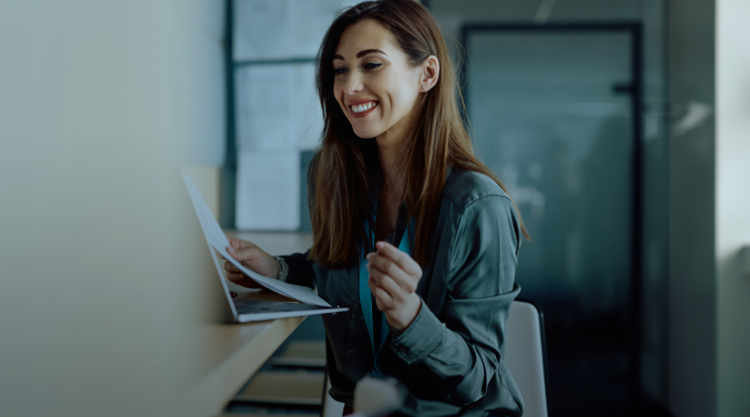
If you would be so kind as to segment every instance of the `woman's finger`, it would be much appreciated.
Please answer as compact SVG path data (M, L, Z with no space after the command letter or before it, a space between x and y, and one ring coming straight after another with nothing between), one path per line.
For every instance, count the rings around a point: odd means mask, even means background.
M377 254L387 257L394 262L405 272L409 275L421 278L422 272L421 268L418 263L407 254L396 247L386 242L381 241L376 243Z
M378 309L384 312L387 311L394 310L397 306L397 304L391 296L387 292L377 285L372 278L367 281L372 293L375 296Z
M244 275L240 273L227 273L227 279L232 282L238 285L249 288L262 288L258 283L253 280L248 278Z
M232 237L228 237L229 245L231 247L236 250L239 249L240 249L242 241L240 239Z
M226 248L228 253L235 259L243 262L247 262L251 263L263 257L264 253L259 247L250 242L243 241L239 241L237 247L231 245Z
M375 269L390 277L407 292L415 292L419 278L410 276L397 264L391 259L376 253L367 254L367 258L369 262L368 267Z
M224 267L225 270L229 272L240 272L238 268L229 262L225 262Z
M373 271L370 276L374 279L377 286L387 292L394 301L399 304L405 303L410 292L405 291L403 287L402 287L389 276L376 271Z
M237 272L229 272L226 274L228 280L234 283L237 283L247 278L244 274Z

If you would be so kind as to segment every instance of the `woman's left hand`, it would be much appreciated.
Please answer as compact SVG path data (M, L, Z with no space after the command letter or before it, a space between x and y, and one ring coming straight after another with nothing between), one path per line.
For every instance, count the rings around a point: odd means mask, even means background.
M372 293L375 297L378 309L384 312L390 326L399 331L405 330L412 322L421 308L421 300L415 291L422 276L422 270L418 263L407 254L394 246L385 242L377 242L376 246L377 252L367 254L369 276L368 284Z

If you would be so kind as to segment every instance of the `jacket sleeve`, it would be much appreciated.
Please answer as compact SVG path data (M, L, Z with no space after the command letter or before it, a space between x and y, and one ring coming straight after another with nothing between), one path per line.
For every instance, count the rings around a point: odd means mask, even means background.
M414 383L429 383L431 392L446 401L461 406L477 401L487 394L489 384L499 376L501 389L502 402L520 410L522 405L515 403L502 377L509 374L503 362L506 324L511 303L521 289L514 284L520 230L513 206L508 197L493 195L477 199L467 205L456 223L456 230L449 254L448 298L438 318L424 303L411 325L391 342L391 347L398 357L409 365L414 372Z
M315 271L313 265L313 261L309 260L308 257L310 249L303 254L297 253L284 256L280 256L287 262L289 269L285 282L296 285L306 286L307 287L314 287L315 283Z

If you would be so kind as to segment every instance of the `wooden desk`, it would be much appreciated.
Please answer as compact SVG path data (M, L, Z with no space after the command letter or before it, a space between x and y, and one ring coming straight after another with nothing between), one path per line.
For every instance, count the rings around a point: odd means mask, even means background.
M202 344L198 347L196 352L203 355L201 362L205 373L185 395L179 407L183 416L210 416L219 414L224 407L239 390L249 377L255 373L273 353L302 322L304 317L291 318L244 324L223 324L207 325L203 330ZM277 301L294 301L265 289L239 295L243 298Z

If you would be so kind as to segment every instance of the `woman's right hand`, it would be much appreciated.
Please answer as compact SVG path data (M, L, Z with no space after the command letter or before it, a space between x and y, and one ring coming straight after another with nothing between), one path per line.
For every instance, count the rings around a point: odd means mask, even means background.
M274 278L278 276L278 261L272 256L262 250L257 246L252 243L235 238L230 237L228 238L230 245L226 249L229 255L238 261L247 268L264 276ZM239 285L250 288L263 288L259 284L249 278L236 267L229 262L225 262L224 267L227 272L227 278L232 282Z

